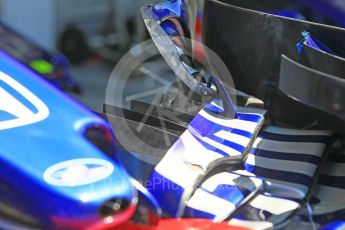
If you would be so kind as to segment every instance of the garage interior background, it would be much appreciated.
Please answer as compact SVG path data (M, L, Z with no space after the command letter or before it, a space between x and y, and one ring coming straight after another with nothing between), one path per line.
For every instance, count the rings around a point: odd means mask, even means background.
M72 64L72 73L80 85L83 92L81 95L71 94L91 109L99 112L104 101L106 85L113 69L119 59L132 47L139 42L146 40L148 37L140 12L140 7L154 1L142 0L24 0L0 0L0 15L1 21L13 29L47 50L55 52L59 50L66 54ZM133 87L135 87L152 84L142 77L133 79ZM164 63L160 60L156 60L149 64L151 68L160 68Z

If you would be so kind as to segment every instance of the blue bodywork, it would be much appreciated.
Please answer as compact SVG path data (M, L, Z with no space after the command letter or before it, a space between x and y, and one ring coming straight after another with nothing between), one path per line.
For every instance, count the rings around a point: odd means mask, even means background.
M171 147L154 169L149 179L147 188L157 200L162 208L163 216L178 218L206 218L216 222L228 221L257 229L283 229L297 212L305 205L312 186L318 175L318 168L325 154L327 145L331 142L332 132L321 130L308 130L290 129L270 125L268 113L262 109L245 108L237 107L238 111L234 117L219 115L225 108L223 99L223 106L218 103L208 104L195 115L184 132ZM188 5L187 1L172 0L143 9L143 16L149 31L152 37L163 56L175 56L171 51L164 53L172 43L167 43L168 38L176 42L176 36L186 35L181 32L187 24L185 14L180 12L187 12ZM307 44L317 49L325 50L322 44L305 32L303 36L302 46ZM272 13L294 18L303 19L302 14L287 11L281 12L271 12ZM165 58L168 62L179 61L183 63L183 59ZM175 74L183 80L184 76L181 71ZM217 87L220 99L221 89ZM308 215L313 216L312 212L308 210ZM182 46L180 53L185 51ZM180 11L181 6L186 10ZM190 73L189 77L194 78Z
M300 6L301 12L307 19L314 21L320 22L325 24L329 24L340 27L345 27L345 8L344 3L341 3L341 1L331 0L305 0L303 1L297 1L299 6Z
M188 10L185 6L187 1L185 0L176 0L172 1L167 1L160 3L155 4L152 9L153 13L157 15L161 21L163 21L168 18L171 17L178 17L178 18L183 20L186 24L188 24L190 19L189 17Z
M297 44L297 51L300 53L302 53L304 46L309 46L313 48L314 49L328 53L333 55L337 55L333 51L321 42L312 36L309 32L305 31L302 33L303 40Z
M188 25L194 20L195 20L188 10L187 6L188 2L187 0L174 0L172 1L166 1L159 3L155 4L152 8L152 15L155 19L161 23L161 25L169 36L174 36L172 35L179 36L190 37L191 33L188 29ZM176 26L176 22L169 21L172 18L178 19L180 24L182 27L183 31L179 31L179 30Z
M284 10L266 11L269 13L286 17L316 22L345 28L345 5L339 1L333 0L298 0L296 1L290 1L295 5L292 10Z
M339 230L344 228L345 226L345 221L341 220L337 221L336 221L329 224L319 229L321 230Z
M5 53L0 50L0 93L13 99L16 105L11 104L10 100L0 103L0 160L1 167L0 172L0 201L25 213L40 223L46 226L61 224L65 228L82 228L102 219L99 210L103 203L111 199L127 199L131 205L135 205L136 193L131 184L130 179L123 167L114 157L108 156L85 137L82 133L90 126L102 126L110 131L110 127L104 120L87 110L42 79L35 73ZM55 184L48 181L44 176L48 169L57 164L65 164L72 159L72 162L88 161L88 164L78 164L67 167L60 167L60 171L56 170L54 176L61 184ZM78 176L73 180L74 173L78 172L78 168L87 171L79 177L86 180L78 186ZM32 114L38 114L39 118L25 123L25 119ZM11 114L11 107L21 108L22 113ZM93 171L95 178L86 178L91 176L92 169L100 171ZM23 88L31 92L31 97L27 97L28 95ZM10 84L8 79L12 79L12 83L16 82L15 86ZM33 98L38 99L41 103L33 102ZM10 125L9 120L18 120ZM101 162L93 165L93 160Z

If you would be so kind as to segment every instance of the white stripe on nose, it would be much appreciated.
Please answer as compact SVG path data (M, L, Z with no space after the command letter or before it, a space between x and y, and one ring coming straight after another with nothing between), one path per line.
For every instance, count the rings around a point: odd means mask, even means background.
M18 118L24 118L30 116L32 116L34 113L6 91L2 88L0 86L0 111L4 111Z
M7 85L14 90L29 102L37 111L32 111L26 106L16 98L11 93L0 87L0 111L4 111L16 117L15 118L3 120L2 121L0 117L0 131L3 130L19 127L39 122L45 119L49 116L49 109L39 98L26 88L14 79L5 73L0 71L0 81Z

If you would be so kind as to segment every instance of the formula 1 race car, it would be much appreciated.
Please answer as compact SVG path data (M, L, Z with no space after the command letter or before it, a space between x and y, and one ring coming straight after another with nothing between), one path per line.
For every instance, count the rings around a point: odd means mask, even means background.
M35 72L40 76L57 87L63 90L71 91L77 93L81 93L81 90L79 86L72 76L69 62L67 58L60 54L52 54L47 51L16 32L4 24L0 22L0 50L8 54Z
M0 188L0 229L7 229L118 229L176 229L177 225L181 229L188 229L198 226L220 226L216 229L235 229L229 226L215 225L207 220L165 220L157 224L161 213L161 209L153 196L137 182L131 179L118 159L114 136L110 127L103 119L85 109L43 80L24 65L0 50L0 93L1 97L0 106L0 136L2 144L0 148L1 169Z
M105 112L111 115L122 115L124 119L139 123L144 120L148 122L147 133L142 135L143 141L162 148L165 133L173 144L156 155L158 164L152 164L148 174L148 190L158 200L165 218L205 218L217 223L228 223L252 229L305 229L309 228L336 229L343 227L345 205L344 194L344 124L344 67L345 29L290 17L273 12L295 6L292 1L266 1L206 0L203 15L203 42L217 54L231 72L237 91L233 87L231 75L222 74L222 66L215 66L215 55L206 48L206 56L213 67L209 72L194 58L190 39L193 32L194 2L185 0L163 2L143 8L142 13L147 27L155 44L165 60L177 76L179 84L190 91L179 91L187 97L164 95L154 107L144 101L132 100L130 108L123 113L117 112L124 109L109 104L105 104ZM198 105L198 111L187 112L192 105ZM174 83L166 94L178 91L170 89L178 84ZM176 109L181 119L176 120ZM136 139L128 140L132 143L137 143Z
M345 164L344 141L344 83L343 79L345 36L344 29L268 13L276 10L274 1L267 1L264 9L258 0L206 0L203 15L203 41L217 53L205 47L207 62L194 59L191 42L195 3L191 0L170 0L142 8L145 23L158 50L177 77L154 104L131 96L129 108L105 102L103 115L109 123L83 108L39 78L36 74L4 52L0 52L0 129L2 141L0 159L2 164L0 186L2 228L13 229L19 223L27 227L49 229L189 229L340 229L344 227L345 200L344 175ZM114 95L121 97L124 93L119 84L111 85ZM114 75L122 79L128 65L121 65L120 72L115 69ZM153 51L152 47L146 45L142 51ZM23 146L14 144L19 137Z
M137 192L122 165L115 158L114 138L111 129L105 121L80 106L75 102L53 87L31 70L4 52L0 51L0 134L1 143L0 152L1 166L0 191L1 215L7 222L1 222L2 229L13 229L16 225L8 225L9 220L17 224L21 223L31 227L39 226L50 229L55 226L61 229L79 229L84 228L99 229L101 224L111 226L128 220L134 212L137 202ZM108 216L106 224L102 220Z
M197 226L209 226L214 224L207 220L165 220L157 224L162 212L154 197L141 185L129 176L118 158L118 151L111 127L100 117L84 108L73 100L42 79L32 69L0 50L0 137L1 141L0 154L1 167L0 174L0 229L88 229L92 230L109 229L166 229L169 225L173 230L177 225L184 229L188 229Z

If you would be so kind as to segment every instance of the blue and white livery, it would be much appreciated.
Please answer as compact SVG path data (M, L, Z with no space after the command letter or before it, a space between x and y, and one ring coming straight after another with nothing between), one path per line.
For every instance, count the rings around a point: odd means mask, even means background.
M208 171L217 166L222 164L226 164L226 161L234 157L242 157L247 154L248 148L253 142L256 136L264 122L264 115L265 111L253 112L249 109L249 113L242 112L237 113L237 119L225 119L214 116L205 110L201 110L190 123L187 129L168 151L163 159L157 165L150 179L153 185L149 190L161 204L163 211L166 215L176 217L182 216L187 202L190 198L194 191L199 179L205 176Z
M0 50L0 166L0 203L4 206L16 209L37 225L50 229L56 227L67 229L81 229L98 225L103 223L103 219L109 216L117 216L116 222L127 221L134 212L137 199L136 191L131 184L130 179L123 167L115 158L114 140L109 126L105 121L84 108L42 79L35 73ZM121 209L115 211L106 207L110 203L121 203ZM93 131L104 141L100 147L93 137Z

